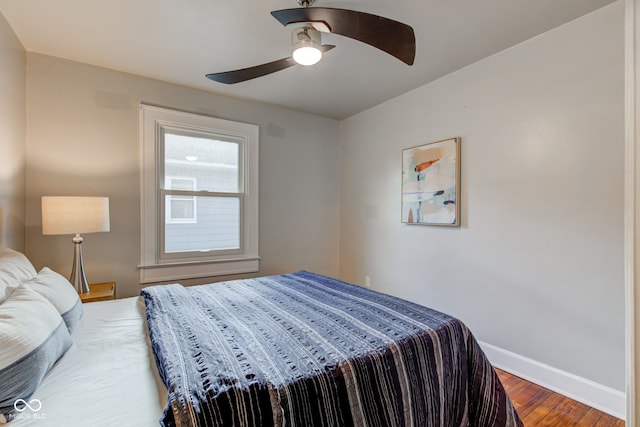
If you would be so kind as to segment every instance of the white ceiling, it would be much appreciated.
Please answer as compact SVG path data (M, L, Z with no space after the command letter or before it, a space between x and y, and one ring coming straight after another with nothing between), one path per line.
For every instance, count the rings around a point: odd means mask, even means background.
M294 0L0 0L0 10L28 51L55 56L229 95L262 101L338 119L343 119L408 91L610 3L615 0L348 0L342 1L318 0L315 6L358 10L391 18L411 25L415 29L417 49L415 64L410 67L385 53L356 41L331 34L323 35L323 43L337 45L318 65L308 67L298 66L250 81L234 85L225 85L205 79L204 74L252 66L290 56L290 33L270 15L270 11L298 7Z

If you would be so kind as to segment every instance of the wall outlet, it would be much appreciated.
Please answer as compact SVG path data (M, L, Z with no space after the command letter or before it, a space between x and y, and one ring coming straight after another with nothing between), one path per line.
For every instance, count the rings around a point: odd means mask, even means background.
M369 276L365 276L365 286L368 288L372 287L371 286L371 280Z

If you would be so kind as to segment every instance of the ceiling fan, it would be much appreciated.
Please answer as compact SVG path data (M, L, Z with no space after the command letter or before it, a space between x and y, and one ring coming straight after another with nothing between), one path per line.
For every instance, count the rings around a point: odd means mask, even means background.
M334 48L335 45L321 45L321 32L332 33L357 40L388 53L408 65L412 65L415 57L415 38L413 29L409 25L384 17L357 11L333 8L311 7L316 0L296 0L302 8L297 8L272 11L271 15L283 25L292 30L292 56L256 66L223 72L207 74L207 78L224 84L234 84L270 74L297 65L313 65L321 59L322 54Z

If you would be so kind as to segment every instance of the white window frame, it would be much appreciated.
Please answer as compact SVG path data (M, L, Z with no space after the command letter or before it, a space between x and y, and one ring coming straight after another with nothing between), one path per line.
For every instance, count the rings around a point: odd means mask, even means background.
M165 214L166 222L170 224L193 224L197 223L197 199L195 196L187 195L171 195L169 198L170 203L165 205ZM189 201L193 204L193 216L190 218L174 218L172 214L172 204L174 200ZM167 177L171 182L173 179L189 181L193 182L192 191L196 191L196 179L192 177L170 176ZM171 184L168 189L174 189Z
M259 127L255 125L140 104L141 151L141 260L139 266L141 283L145 284L158 282L254 272L258 272L259 264L258 241L258 229ZM190 132L214 133L230 137L241 142L240 160L243 186L241 204L241 250L232 252L216 251L200 254L196 257L182 258L167 258L161 256L162 246L162 238L161 227L164 227L164 209L161 209L162 169L163 143L164 133L167 129L171 130L180 129Z

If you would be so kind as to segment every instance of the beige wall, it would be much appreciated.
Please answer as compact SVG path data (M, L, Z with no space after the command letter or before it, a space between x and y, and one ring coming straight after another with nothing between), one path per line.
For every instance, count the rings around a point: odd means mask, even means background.
M86 235L83 247L88 282L116 280L119 297L139 294L137 266L140 258L139 106L141 102L260 125L260 274L272 274L304 269L335 276L338 272L339 194L339 123L334 120L264 104L231 98L141 77L33 53L28 53L27 102L28 120L27 153L27 253L38 268L47 265L66 275L70 271L72 260L71 236L42 236L40 198L44 195L93 195L110 197L111 232Z
M19 250L24 250L25 238L25 156L26 99L25 90L26 68L26 52L5 18L0 13L0 247L9 247Z
M459 316L480 340L504 350L619 391L624 390L624 313L623 236L624 107L623 2L618 2L344 121L341 126L341 278L362 284L367 274L374 289L391 293ZM461 228L404 226L400 221L401 149L454 136L462 137Z

